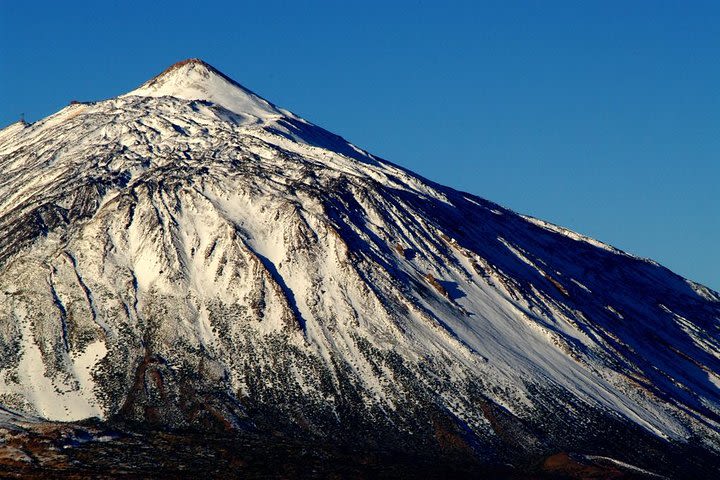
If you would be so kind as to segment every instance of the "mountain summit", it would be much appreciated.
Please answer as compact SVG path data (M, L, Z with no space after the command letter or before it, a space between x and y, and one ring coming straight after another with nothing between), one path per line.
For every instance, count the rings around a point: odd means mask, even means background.
M265 121L291 114L280 110L269 102L255 94L210 65L199 59L192 58L176 63L169 67L161 73L125 96L135 96L158 97L169 96L187 100L204 100L221 106L236 114L249 117L258 121Z
M347 452L400 452L395 458L453 458L514 472L571 462L594 468L711 478L720 462L720 295L661 266L563 228L516 213L477 196L437 185L353 146L345 140L267 102L203 62L190 60L176 64L132 92L109 100L71 105L34 124L14 124L0 132L0 397L9 423L76 422L90 420L116 430L258 435L274 446L280 438L306 445L338 445Z

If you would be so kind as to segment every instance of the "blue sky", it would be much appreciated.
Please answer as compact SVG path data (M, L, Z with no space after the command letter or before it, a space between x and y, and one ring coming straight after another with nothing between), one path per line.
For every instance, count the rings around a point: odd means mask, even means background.
M23 113L30 122L56 111L72 100L98 100L128 91L177 60L199 56L254 91L374 153L437 181L487 198L519 211L563 225L638 255L653 258L682 275L720 290L720 21L720 2L638 1L628 2L600 1L394 2L211 2L3 2L0 15L0 126L13 122Z

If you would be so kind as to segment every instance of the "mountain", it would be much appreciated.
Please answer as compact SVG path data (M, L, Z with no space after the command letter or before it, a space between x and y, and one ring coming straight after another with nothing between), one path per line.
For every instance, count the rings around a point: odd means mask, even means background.
M571 468L599 468L606 474L711 477L720 465L720 295L657 264L541 220L523 216L484 199L437 184L379 158L265 100L202 61L193 58L174 65L132 92L100 102L76 102L37 123L16 122L0 132L0 402L7 413L5 433L19 442L17 431L34 432L65 456L81 448L106 449L135 435L201 435L219 438L285 439L289 447L314 445L329 458L343 458L337 447L360 452L398 452L397 459L436 458L517 472L581 475ZM16 455L11 465L27 473L39 466ZM55 440L86 435L64 451Z

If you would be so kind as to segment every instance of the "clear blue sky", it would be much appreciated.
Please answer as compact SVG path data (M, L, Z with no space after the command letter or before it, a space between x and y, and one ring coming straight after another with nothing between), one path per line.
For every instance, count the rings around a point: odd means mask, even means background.
M3 2L0 6L0 125L15 121L23 111L30 122L54 112L72 100L102 99L128 91L177 60L199 56L257 93L383 157L441 183L480 195L519 211L561 224L636 254L654 259L683 275L720 290L720 1L657 1L337 2L114 2L105 0L90 2Z

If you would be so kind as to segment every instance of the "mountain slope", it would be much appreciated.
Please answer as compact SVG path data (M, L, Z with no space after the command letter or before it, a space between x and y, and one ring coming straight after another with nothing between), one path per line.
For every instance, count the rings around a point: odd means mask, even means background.
M545 222L519 215L486 200L433 183L360 150L339 137L269 103L198 59L179 63L127 95L100 102L73 104L36 124L14 124L0 132L0 403L11 409L54 421L76 421L94 417L113 422L199 430L284 431L296 435L376 441L390 437L421 444L460 444L487 462L514 462L559 450L599 454L670 472L685 458L701 471L701 459L717 458L720 442L720 295L656 264Z

